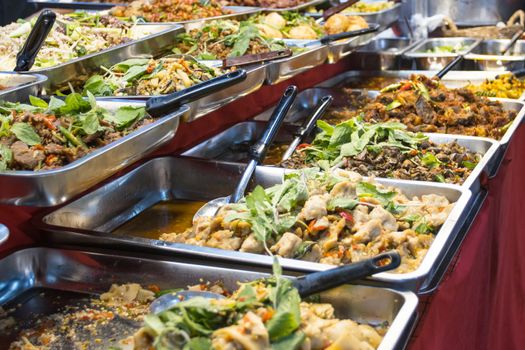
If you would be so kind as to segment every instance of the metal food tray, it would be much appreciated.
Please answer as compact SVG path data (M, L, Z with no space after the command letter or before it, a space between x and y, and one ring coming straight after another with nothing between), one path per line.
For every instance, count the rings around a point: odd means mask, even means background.
M369 23L377 23L380 25L380 29L384 30L400 19L402 14L402 3L397 3L391 8L376 12L362 13L358 13L342 12L342 14L350 16L358 16L362 17ZM322 16L322 13L306 13L310 16L318 18Z
M373 38L377 36L381 28L379 24L375 22L367 22L371 28L377 28L378 31L361 35L353 38L346 39L340 40L333 42L328 45L329 49L328 59L328 63L336 63L343 58L354 52L363 46L368 44Z
M466 55L481 41L478 39L459 37L454 37L452 38L429 38L422 41L417 45L414 46L404 54L408 59L414 59L417 69L432 70L440 70L453 60L460 54ZM456 53L427 53L426 50L441 46L447 45L454 46L463 43L464 49Z
M248 158L247 149L236 153L236 145L243 144L251 145L255 143L264 130L266 123L264 122L248 121L239 123L183 153L182 155L196 158L217 160L222 161L246 163ZM499 147L498 142L487 138L445 134L430 134L424 134L429 137L429 140L437 144L456 142L460 145L474 152L481 154L482 158L465 181L461 186L470 189L472 193L477 193L480 189L480 176L483 171L488 171L489 163ZM294 126L290 125L283 125L274 143L281 144L288 144L294 139Z
M316 6L329 1L327 0L312 0L301 3L295 6L283 8L273 8L269 7L263 9L274 12L293 11L303 10L313 6Z
M184 105L166 116L156 119L153 123L143 126L118 140L98 149L67 165L53 170L31 171L6 171L0 172L0 203L5 204L42 207L53 206L63 203L86 190L168 142L173 138L178 127L180 119L189 113L189 108ZM99 101L98 105L111 111L123 106L144 106L145 102L137 102L122 100L118 101Z
M146 28L136 25L135 30L139 33L149 33L154 32L155 34L148 35L144 38L135 40L87 55L75 59L55 66L31 70L29 73L36 73L44 75L49 78L44 85L45 88L51 88L62 85L74 80L92 70L97 69L102 65L111 65L128 57L141 54L145 52L154 53L171 43L173 35L182 29L180 26L160 25Z
M74 201L42 217L36 217L33 222L39 228L47 232L43 237L53 243L93 245L155 252L159 254L182 254L229 261L244 265L272 267L272 257L263 255L196 246L135 237L113 233L116 229L154 204L175 199L198 200L209 200L231 194L241 174L243 165L233 163L217 162L186 158L163 157L151 160L133 171ZM426 281L431 279L462 225L462 216L472 192L459 186L434 183L384 179L377 179L379 183L401 189L408 197L429 194L443 195L456 204L437 235L421 264L415 271L403 274L385 273L376 274L367 282L390 286L394 286L415 291L425 287ZM254 179L254 183L267 187L281 182L285 169L273 167L258 167ZM330 265L290 259L280 259L284 269L304 272L325 270L334 267Z
M3 282L0 297L0 304L6 310L14 308L13 316L18 324L37 320L39 315L48 315L59 311L55 301L63 298L62 305L76 305L85 298L94 297L110 289L111 284L138 283L144 286L155 284L161 289L186 288L204 281L221 282L228 290L236 290L238 281L244 282L268 276L268 273L260 271L249 271L230 265L214 266L205 261L195 261L179 259L169 259L139 254L124 255L99 251L88 251L42 248L29 248L14 253L0 261L4 268L0 274ZM415 323L418 300L414 293L354 284L349 284L320 293L320 302L330 303L335 307L337 317L375 325L388 322L390 326L380 345L379 350L401 349L405 347ZM93 348L107 348L107 344L97 345L92 341ZM4 344L9 344L9 335L6 331ZM285 277L294 278L290 274Z
M239 6L223 6L223 9L227 9L233 12L232 13L218 16L201 18L183 21L171 22L137 22L137 25L141 26L160 25L184 25L214 20L235 19L234 17L241 15L252 14L262 11L262 8L257 7Z
M377 38L373 40L368 44L356 51L353 56L354 60L358 61L359 67L365 70L375 69L386 70L392 69L393 70L404 67L403 61L407 61L403 56L403 54L419 42L411 42L410 38L398 37L395 38Z
M492 70L503 71L507 70L511 71L525 68L525 40L518 40L508 55L501 55L502 52L510 42L510 40L483 40L464 57L475 66L473 68L484 70Z
M4 89L0 90L0 100L13 101L22 101L28 98L29 95L38 95L40 85L44 83L47 79L45 76L38 74L20 74L12 72L0 72L0 86L4 87Z
M490 176L494 176L498 170L509 143L517 129L522 122L525 116L525 103L517 100L500 98L489 98L495 100L502 102L506 110L513 110L517 113L516 117L501 139L496 141L501 145L489 163L488 167ZM422 74L430 77L436 74L432 71L349 71L317 85L319 87L344 87L346 81L353 79L365 77L384 77L404 79L408 78L413 74ZM488 77L492 77L495 75L485 72L451 71L441 80L447 85L454 87L463 86L471 82L481 82ZM296 100L296 106L311 105L308 99L316 98L312 103L317 103L319 99L324 96L311 89L307 89L299 94ZM305 117L304 108L301 108L298 115ZM292 115L293 109L288 115Z
M170 50L175 44L174 39L177 34L184 32L182 25L175 28L169 29L164 35L134 44L130 46L102 52L75 63L63 65L55 69L45 72L50 77L45 86L46 93L51 94L59 87L71 81L87 80L91 75L100 73L100 66L110 67L117 63L130 58L150 56L159 57L167 54L171 54ZM245 68L247 75L246 79L239 83L211 94L205 97L189 103L190 113L184 114L184 121L190 121L209 113L225 105L258 89L262 86L266 77L266 65L253 65ZM99 97L98 100L127 99L133 99L144 100L153 96L111 96L109 97Z

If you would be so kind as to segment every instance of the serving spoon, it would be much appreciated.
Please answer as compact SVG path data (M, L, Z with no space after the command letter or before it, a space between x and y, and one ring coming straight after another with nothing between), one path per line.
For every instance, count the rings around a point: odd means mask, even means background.
M18 72L29 71L32 67L39 52L43 44L54 24L56 19L56 14L52 11L48 10L44 10L39 16L27 38L22 49L17 53L16 66L13 70Z
M298 145L302 143L305 137L309 135L315 126L317 121L326 111L333 101L333 97L331 95L327 95L322 97L315 109L313 113L294 134L294 138L292 142L283 155L281 161L282 162L290 158L296 149Z
M399 266L401 262L401 258L398 252L394 251L390 251L368 259L324 271L307 274L292 280L293 286L298 290L299 294L302 298L360 279L364 278L377 273L393 270ZM153 301L150 305L150 311L155 314L171 309L177 304L182 301L198 297L213 299L222 299L225 297L221 294L205 291L181 291L162 295Z
M250 180L255 172L256 168L265 158L268 148L272 143L297 94L297 87L292 85L286 89L279 103L275 109L261 138L250 150L250 160L245 169L234 191L231 196L217 198L208 202L197 211L193 218L194 224L199 217L210 217L216 214L220 207L230 203L237 203L243 197Z

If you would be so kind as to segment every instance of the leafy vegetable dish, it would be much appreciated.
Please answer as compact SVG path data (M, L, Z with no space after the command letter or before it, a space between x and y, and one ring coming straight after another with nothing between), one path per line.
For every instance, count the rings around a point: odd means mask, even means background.
M218 76L224 73L220 69L212 68L193 60L182 57L169 57L159 58L161 59L141 58L136 58L127 60L119 63L109 68L102 67L102 74L93 75L84 83L84 95L89 91L96 96L125 96L132 95L147 96L167 94L185 89L191 86L208 80Z
M386 250L396 249L402 257L401 266L394 271L400 273L416 270L434 240L434 235L445 221L453 206L445 197L432 194L409 198L398 189L381 185L371 180L365 180L358 173L340 169L320 172L314 167L285 175L284 183L265 189L257 187L239 203L223 206L215 217L200 217L191 228L183 232L162 234L159 239L173 242L260 254L274 254L282 257L336 265L349 263L372 257Z
M131 2L128 6L119 6L112 8L110 12L112 16L139 19L149 22L176 22L192 20L219 16L232 13L231 11L222 8L220 4L214 0L208 0L204 1L200 0L136 0Z
M301 144L292 157L280 165L289 168L301 168L311 166L320 166L324 168L339 167L356 172L364 176L372 176L427 181L433 181L462 184L482 157L455 143L435 144L424 135L407 132L405 125L395 122L390 122L373 124L363 123L360 119L355 118L333 126L323 121L318 121L318 126L322 131L315 138L311 144Z
M178 34L176 38L177 45L173 50L174 53L180 53L192 55L199 59L208 60L224 59L228 57L232 57L241 56L247 54L256 54L285 49L286 45L281 41L274 40L264 36L254 24L248 21L222 20L212 20L204 23L201 28L190 30L189 32Z
M57 15L56 23L46 39L35 61L33 69L50 67L130 41L148 35L134 30L134 26L129 23L125 23L113 17L83 12L75 12L67 15ZM22 48L36 20L36 17L30 21L21 20L0 28L0 70L8 71L13 70L16 64L16 55Z
M89 101L84 100L79 94L70 94L63 101L52 96L49 103L35 97L30 97L30 105L18 103L0 102L0 170L32 170L36 171L57 168L68 164L82 157L95 150L121 138L131 132L153 121L146 113L144 107L128 106L121 107L115 111L109 111L97 105L94 96L88 92Z
M525 81L521 80L511 73L499 75L496 79L489 79L478 85L470 84L465 87L479 96L493 97L504 98L519 99L525 91Z
M371 103L358 110L351 110L343 108L331 109L327 115L327 119L333 123L343 121L361 115L364 120L370 122L380 122L391 121L400 122L406 125L408 131L417 132L434 132L486 137L500 140L517 115L515 111L506 110L501 102L478 96L470 90L465 88L453 89L448 88L436 78L414 75L409 80L387 86Z
M219 283L203 283L187 288L191 291L209 291L226 297L221 299L197 297L182 301L171 308L156 315L147 313L149 306L155 297L182 289L161 290L155 285L150 285L147 289L135 283L112 285L109 291L91 299L86 306L69 306L65 311L43 318L36 327L22 330L10 346L9 350L61 348L69 344L71 349L97 348L146 350L195 349L199 350L244 349L262 350L279 349L287 350L302 349L320 350L325 349L376 349L388 329L388 321L374 327L348 319L339 319L332 304L319 302L311 297L309 302L302 299L290 280L283 278L279 267L274 265L274 277L241 283L236 291L230 293Z

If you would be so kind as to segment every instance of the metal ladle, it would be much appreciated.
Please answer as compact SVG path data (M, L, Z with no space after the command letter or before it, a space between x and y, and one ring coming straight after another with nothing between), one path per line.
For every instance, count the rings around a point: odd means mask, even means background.
M292 85L286 89L279 103L275 109L261 138L250 150L250 160L245 169L243 174L231 196L217 198L207 203L196 212L193 218L194 223L199 217L210 217L216 214L220 207L230 203L237 203L243 197L247 187L256 169L257 165L261 164L265 157L269 147L272 143L294 100L297 94L297 87Z
M399 266L401 262L401 258L398 252L394 251L390 251L371 258L347 265L338 267L324 271L312 273L293 279L293 286L298 290L299 294L302 298L360 279L364 278L377 273L393 270ZM155 314L171 309L179 302L193 298L198 297L213 299L223 299L224 295L206 291L180 291L178 292L165 294L154 300L150 306L150 311Z

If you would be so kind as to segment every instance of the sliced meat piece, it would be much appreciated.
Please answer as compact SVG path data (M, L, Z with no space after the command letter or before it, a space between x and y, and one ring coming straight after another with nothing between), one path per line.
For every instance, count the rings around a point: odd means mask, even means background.
M377 219L373 219L362 225L353 237L354 242L361 243L366 243L371 241L381 234L382 228L381 221Z
M42 163L45 159L45 153L41 150L34 150L28 147L28 145L20 141L16 141L16 142L12 144L10 148L13 153L13 160L17 167L26 170L32 170L36 169L38 165Z
M370 214L370 218L372 219L376 219L380 220L383 227L384 228L389 231L395 231L398 229L398 225L396 220L394 216L389 212L383 208L378 206L378 207L374 208Z
M286 232L277 243L270 248L272 252L282 257L287 258L291 258L294 254L297 249L302 242L301 238L290 232Z
M419 96L418 100L416 101L415 106L418 116L421 117L425 124L433 124L435 119L436 119L436 114L433 109L431 105L423 96Z
M304 206L299 215L299 217L307 221L315 219L319 219L322 217L327 215L327 203L330 198L330 195L326 194L324 195L315 195L309 198L306 202Z

